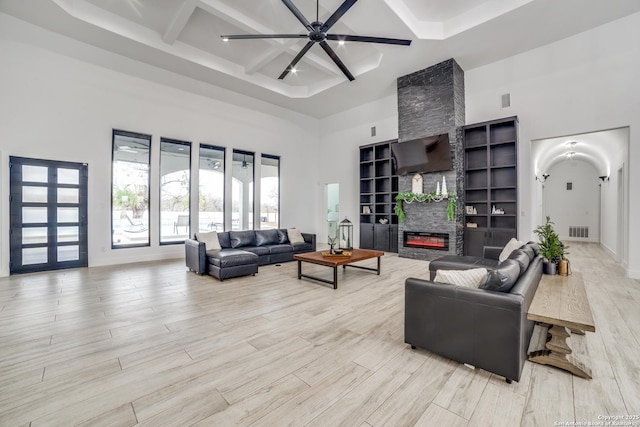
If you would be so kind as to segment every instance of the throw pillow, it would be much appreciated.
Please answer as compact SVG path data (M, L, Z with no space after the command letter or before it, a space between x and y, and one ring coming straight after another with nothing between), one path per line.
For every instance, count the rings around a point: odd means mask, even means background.
M304 239L301 234L301 233L298 229L294 228L288 228L287 231L288 236L290 244L299 243L304 243Z
M487 279L487 269L483 268L475 268L477 269L459 270L437 270L434 282L444 283L471 288L478 288L482 285L484 285Z
M481 286L481 289L503 292L508 293L515 284L520 274L520 264L514 260L507 259L496 268L488 273L487 280L485 284Z
M501 263L506 260L513 251L523 246L523 243L519 241L515 238L512 238L505 246L499 256L499 262Z
M205 243L206 250L217 250L221 249L221 246L216 231L207 232L201 233L199 232L195 234L197 241Z

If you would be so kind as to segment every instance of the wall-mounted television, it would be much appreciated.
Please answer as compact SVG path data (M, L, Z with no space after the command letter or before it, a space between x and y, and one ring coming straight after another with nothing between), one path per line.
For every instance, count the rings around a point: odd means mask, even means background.
M450 150L449 135L446 133L428 137L399 143L391 145L393 155L395 162L396 174L401 175L405 175L409 173L422 173L444 171L453 169Z

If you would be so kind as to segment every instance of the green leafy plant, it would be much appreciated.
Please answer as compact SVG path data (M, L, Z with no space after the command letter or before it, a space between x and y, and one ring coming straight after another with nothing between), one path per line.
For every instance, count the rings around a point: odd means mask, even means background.
M422 203L437 202L442 201L442 197L436 196L436 192L420 194L409 192L401 192L395 197L396 203L394 209L395 214L397 215L400 222L404 222L405 218L405 214L403 208L403 202L411 203L416 202ZM451 221L455 219L456 195L454 194L449 194L447 201L447 220Z
M539 225L533 232L539 237L539 247L540 253L547 261L556 262L563 258L565 253L565 248L562 244L557 233L555 232L554 227L555 224L551 221L549 216L547 216L545 224Z

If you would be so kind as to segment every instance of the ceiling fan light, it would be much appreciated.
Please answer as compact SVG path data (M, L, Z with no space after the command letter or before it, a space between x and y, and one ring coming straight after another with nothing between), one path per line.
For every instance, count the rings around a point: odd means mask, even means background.
M339 40L338 44L342 46L343 45L345 44L345 41L343 40Z
M297 69L294 67L290 69L291 73L297 73Z
M228 42L229 40L229 38L224 36L222 38L223 42Z

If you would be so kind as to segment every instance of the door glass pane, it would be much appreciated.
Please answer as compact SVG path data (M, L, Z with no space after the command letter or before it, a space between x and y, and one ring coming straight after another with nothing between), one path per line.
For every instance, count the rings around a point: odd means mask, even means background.
M57 222L79 222L79 209L75 207L57 207L57 214L58 215Z
M79 246L59 246L57 249L57 254L58 262L69 261L74 261L79 259Z
M188 238L190 233L190 153L191 143L169 140L161 138L160 167L161 172L160 183L161 187L160 238L160 243L181 242Z
M23 165L22 168L22 182L29 182L48 183L48 167L39 166Z
M69 226L65 227L57 227L57 242L70 242L79 241L79 227L75 226Z
M79 185L79 169L72 169L58 168L57 170L58 176L57 180L58 184L68 184Z
M22 201L25 203L47 203L48 188L39 186L38 187L32 186L23 186L22 191Z
M133 135L129 133L114 131L113 142L112 187L112 246L115 248L133 245L149 246L149 170L151 137L147 135Z
M22 220L23 224L34 223L47 223L48 220L47 215L47 211L48 211L46 207L22 207Z
M199 181L199 231L224 231L224 190L225 148L207 146L201 145L200 150Z
M57 196L58 198L57 203L71 203L75 204L79 203L79 189L75 188L57 188Z
M260 197L260 229L274 229L279 228L279 165L280 161L279 157L266 155L263 154L261 160L261 174Z
M47 250L46 246L41 248L26 248L22 249L22 265L42 264L47 263L48 259Z
M45 227L26 227L22 229L22 244L48 243L48 229Z
M254 153L235 150L233 152L232 177L232 230L249 230L253 229L253 223L254 201L253 193L254 181Z

